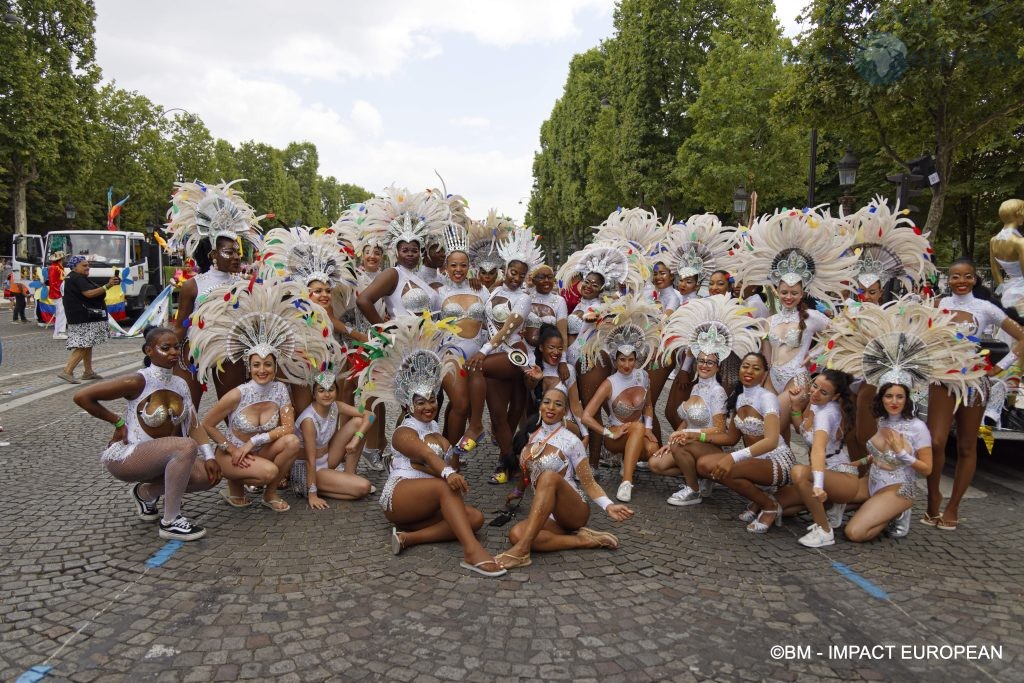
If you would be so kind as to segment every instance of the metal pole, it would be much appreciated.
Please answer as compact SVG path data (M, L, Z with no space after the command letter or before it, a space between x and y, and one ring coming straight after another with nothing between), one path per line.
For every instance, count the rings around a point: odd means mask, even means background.
M808 183L808 198L807 202L808 207L813 207L815 203L816 167L817 143L817 136L818 132L816 128L812 128L810 142L810 159Z

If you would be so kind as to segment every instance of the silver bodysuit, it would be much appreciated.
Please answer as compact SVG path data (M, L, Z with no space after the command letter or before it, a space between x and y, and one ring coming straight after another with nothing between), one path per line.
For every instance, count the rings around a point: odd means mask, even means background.
M268 433L280 425L280 410L292 403L286 384L276 380L270 382L266 385L260 385L253 381L247 382L238 387L241 395L239 403L229 417L227 438L236 446L241 446L247 443L234 434L236 430L240 432L253 435L263 433ZM278 408L268 422L261 424L255 424L243 414L243 410L255 404L273 402Z
M142 423L151 428L161 426L170 420L173 425L182 427L181 433L187 434L196 418L196 414L187 385L183 379L172 374L172 370L152 365L138 372L144 379L144 386L138 397L128 401L124 417L126 429L125 442L115 442L107 447L101 455L101 462L126 460L139 443L154 439L142 429ZM174 414L164 406L160 406L151 413L145 413L146 403L158 391L168 391L176 394L182 399L182 410L180 414Z

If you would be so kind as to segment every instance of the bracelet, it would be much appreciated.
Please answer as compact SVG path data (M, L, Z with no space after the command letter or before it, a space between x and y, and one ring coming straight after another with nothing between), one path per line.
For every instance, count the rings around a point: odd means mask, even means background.
M199 446L199 451L203 456L204 461L214 460L214 449L212 443L206 443Z
M225 441L216 444L216 449L225 452L227 452L229 448L229 443L226 439Z
M493 345L489 342L487 342L480 348L479 352L486 356L490 354L493 349Z
M456 473L454 469L449 466L445 466L442 470L440 474L441 478L445 480L450 476Z
M749 446L744 448L736 451L730 454L734 462L739 462L750 458L752 454Z
M653 417L649 416L644 416L643 420L645 428L650 429L654 428L653 427Z
M790 412L792 418L793 417L801 417L802 415L802 411L798 411L794 410Z
M813 471L812 474L813 488L824 489L824 481L825 471Z
M365 434L361 431L357 430L354 435L358 438L357 439L361 440L365 438Z
M317 493L318 490L316 484L311 484L308 489L308 493Z
M606 438L612 438L613 436L613 432L612 434L611 430L606 427L603 431L603 436Z
M705 432L701 431L699 435L699 440L702 444L707 442L707 435Z
M252 443L253 447L261 447L271 441L271 436L267 433L261 433L257 434L250 438L250 442Z
M114 424L115 429L118 429L125 426L125 421L123 417L119 417L117 421Z
M599 505L603 509L601 510L606 510L612 503L611 499L606 496L602 496L595 499L595 503Z

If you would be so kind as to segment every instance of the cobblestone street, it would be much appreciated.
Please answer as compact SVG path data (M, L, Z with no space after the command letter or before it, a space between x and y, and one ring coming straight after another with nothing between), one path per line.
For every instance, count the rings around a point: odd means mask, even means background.
M743 508L738 498L720 487L703 505L677 509L664 504L677 482L639 473L629 522L614 524L592 505L592 526L619 534L621 549L535 554L533 565L492 581L460 570L458 544L414 547L395 558L388 550L389 527L376 501L337 502L319 513L289 494L292 511L278 515L264 508L232 509L214 491L185 496L185 513L208 529L207 538L175 549L157 537L156 526L136 519L125 484L110 477L98 460L111 431L71 403L73 390L54 376L66 357L65 345L33 325L13 326L3 317L4 364L0 371L3 491L0 504L0 680L11 681L35 668L49 679L195 681L245 679L434 681L439 680L693 680L1024 680L1024 552L1021 519L1024 477L986 466L984 455L958 531L944 532L918 524L925 500L920 492L910 536L857 545L839 538L833 547L812 551L795 543L807 522L793 518L763 537L749 534L735 517ZM995 645L1002 657L989 659L831 658L829 645ZM492 519L508 490L485 484L497 451L488 444L468 459L469 501ZM141 361L140 340L115 340L96 348L96 370L109 377ZM492 553L507 547L504 529L484 525L479 537ZM809 646L808 657L797 651L774 657L772 646ZM604 489L613 494L618 479L605 469ZM369 473L380 489L384 473Z

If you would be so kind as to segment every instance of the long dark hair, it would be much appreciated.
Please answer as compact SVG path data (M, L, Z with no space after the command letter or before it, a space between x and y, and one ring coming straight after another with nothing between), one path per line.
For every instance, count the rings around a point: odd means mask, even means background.
M815 374L814 377L823 376L835 389L835 400L838 400L843 419L841 430L842 439L852 429L855 423L855 407L850 388L854 380L852 376L844 372L833 369L825 369Z
M875 418L883 418L888 416L883 401L884 394L891 388L896 386L900 387L904 390L906 400L901 415L904 419L912 419L914 416L914 404L911 395L910 389L905 385L891 382L887 382L880 386L872 403L872 413Z
M727 399L726 405L727 413L731 415L736 412L736 407L739 396L743 393L744 388L741 381L738 378ZM752 356L759 359L766 371L770 368L766 357L761 352L749 352L740 359L740 366L743 361Z

